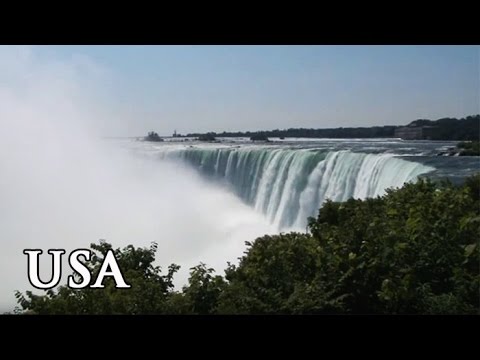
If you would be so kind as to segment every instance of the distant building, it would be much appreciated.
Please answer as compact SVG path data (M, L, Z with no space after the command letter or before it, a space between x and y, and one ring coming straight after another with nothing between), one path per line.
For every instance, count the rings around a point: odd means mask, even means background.
M406 140L430 140L435 139L437 131L437 127L433 126L406 126L408 127L403 127L395 129L394 137L399 138Z

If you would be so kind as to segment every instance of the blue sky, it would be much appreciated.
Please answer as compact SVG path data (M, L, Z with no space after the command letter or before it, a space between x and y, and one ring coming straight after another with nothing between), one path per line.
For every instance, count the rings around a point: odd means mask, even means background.
M98 84L106 95L104 106L110 107L120 114L116 123L112 122L112 133L124 135L140 135L151 129L163 134L171 134L175 128L181 133L204 131L256 130L295 127L315 128L404 124L419 118L459 117L479 113L480 84L479 46L49 46L38 49L42 55L51 58L68 59L79 55L86 56L111 74L108 81Z

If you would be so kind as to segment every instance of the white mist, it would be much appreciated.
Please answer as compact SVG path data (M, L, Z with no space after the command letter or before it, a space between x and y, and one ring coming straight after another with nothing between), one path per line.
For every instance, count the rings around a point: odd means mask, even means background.
M34 50L22 47L2 47L0 53L0 312L12 311L15 304L14 290L29 290L26 256L21 252L26 248L39 248L44 250L41 260L41 274L45 282L50 274L45 252L51 248L63 248L68 251L64 259L65 266L69 252L76 248L87 248L90 243L105 239L116 247L132 244L136 246L147 246L153 241L159 242L157 263L165 269L173 262L183 266L177 277L177 284L183 284L188 276L188 268L202 261L222 272L228 260L234 262L243 252L244 242L273 231L264 219L231 194L209 185L188 169L170 164L138 159L119 149L114 141L102 140L106 122L115 129L115 118L106 119L101 115L115 112L111 109L104 111L105 106L92 90L96 87L97 76L102 82L103 70L85 59L56 62L38 58ZM64 270L63 283L68 274Z

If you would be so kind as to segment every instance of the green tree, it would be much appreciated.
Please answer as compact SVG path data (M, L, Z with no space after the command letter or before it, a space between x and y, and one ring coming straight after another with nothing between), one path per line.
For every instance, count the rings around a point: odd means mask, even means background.
M427 180L414 184L406 184L401 190L389 190L385 196L366 200L349 200L343 203L326 202L316 218L310 218L308 234L285 234L259 238L253 243L247 243L248 249L237 267L232 266L227 271L228 286L222 294L219 309L228 313L431 313L471 314L479 312L479 264L480 208L478 191L480 179L479 175L468 180L463 187L456 187L449 183L435 184Z
M191 269L188 285L183 288L183 293L189 306L189 313L196 314L212 314L216 312L219 297L225 286L225 282L222 276L212 274L215 272L213 268L208 268L205 264L201 263L201 264Z
M136 248L130 245L122 250L118 249L113 251L127 283L131 285L131 289L116 289L113 281L110 277L104 280L105 289L71 289L65 286L60 286L57 291L49 290L42 296L33 294L30 290L24 295L17 291L16 296L19 303L23 310L38 314L145 314L164 313L168 308L170 298L173 294L173 276L179 269L179 265L171 264L166 275L161 275L161 268L153 265L157 244L153 242L150 248ZM106 253L113 246L102 240L99 244L90 244L93 251L91 259L87 264L92 274L91 285L94 282ZM73 275L78 278L78 273Z
M480 156L480 142L478 141L471 141L467 142L460 142L456 147L462 150L459 153L460 156Z

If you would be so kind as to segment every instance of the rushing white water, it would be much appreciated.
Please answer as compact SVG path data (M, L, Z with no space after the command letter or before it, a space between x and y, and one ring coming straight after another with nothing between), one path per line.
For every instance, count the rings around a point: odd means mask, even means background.
M266 216L268 220L280 230L291 229L304 229L309 216L314 216L325 200L344 201L350 198L361 198L374 197L384 194L386 189L400 187L406 182L415 181L419 175L432 171L435 168L404 160L389 154L370 154L345 151L330 151L310 149L295 149L280 147L268 147L254 146L213 148L208 147L158 146L156 154L163 159L179 160L191 165L207 176L225 183L244 201Z

